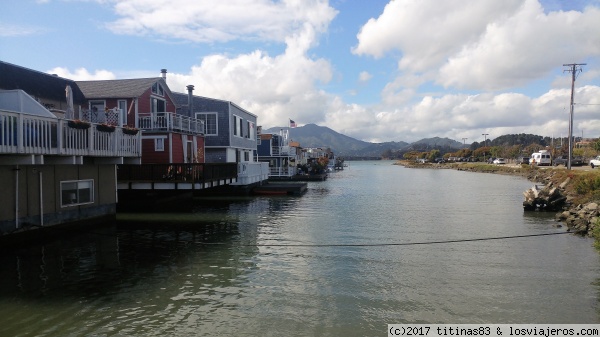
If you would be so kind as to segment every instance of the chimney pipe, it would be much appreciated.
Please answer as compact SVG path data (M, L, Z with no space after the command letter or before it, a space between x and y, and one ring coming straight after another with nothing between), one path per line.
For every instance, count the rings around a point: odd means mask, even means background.
M166 79L167 69L161 69L161 74L163 79Z
M194 85L187 85L188 93L188 107L190 115L190 117L193 117L193 95Z

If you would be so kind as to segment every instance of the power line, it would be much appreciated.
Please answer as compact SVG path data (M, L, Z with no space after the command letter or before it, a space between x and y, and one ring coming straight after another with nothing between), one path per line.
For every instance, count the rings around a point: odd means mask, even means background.
M567 234L573 234L569 232L564 232L548 233L507 236L482 238L462 239L450 240L432 241L416 242L394 243L383 243L349 244L253 244L237 245L235 246L248 247L372 247L395 246L405 246L426 245L441 244L454 243L471 242L482 241L501 240L522 238L535 237L549 236ZM206 245L220 245L231 244L229 243L215 243L199 242L199 244Z

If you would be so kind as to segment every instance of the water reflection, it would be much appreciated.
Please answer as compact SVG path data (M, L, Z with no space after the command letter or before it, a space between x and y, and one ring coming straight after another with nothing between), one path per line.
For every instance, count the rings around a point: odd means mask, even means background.
M111 335L144 336L227 335L242 331L247 335L282 334L289 336L316 335L378 335L388 323L548 323L552 322L599 323L598 282L600 262L588 239L567 235L552 235L548 237L406 246L335 246L339 244L361 244L441 241L530 234L564 232L548 213L522 213L521 192L531 184L501 176L454 172L445 170L417 171L382 165L356 165L324 182L312 183L303 197L197 198L192 213L119 214L118 224L110 224L87 233L74 233L0 254L0 335ZM487 186L484 194L478 186Z

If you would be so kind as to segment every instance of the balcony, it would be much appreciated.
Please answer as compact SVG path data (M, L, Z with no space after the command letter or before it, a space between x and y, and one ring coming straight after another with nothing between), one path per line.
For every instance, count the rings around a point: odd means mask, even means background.
M4 110L0 110L0 153L4 163L13 164L42 164L46 163L67 164L81 164L84 156L94 157L98 160L104 157L106 163L121 163L126 159L132 163L139 163L141 155L141 131L134 134L130 131L117 126L110 127L103 130L101 124L84 122L77 124L67 120Z
M191 134L204 134L204 121L170 112L153 112L151 113L139 113L138 122L139 128L145 131L158 131L179 132Z
M285 146L272 146L271 149L271 155L274 156L289 156L291 157L296 156L296 149L295 147Z

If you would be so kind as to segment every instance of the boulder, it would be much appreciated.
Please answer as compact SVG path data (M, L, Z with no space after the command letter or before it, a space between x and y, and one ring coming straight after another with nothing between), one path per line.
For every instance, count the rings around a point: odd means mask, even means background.
M540 188L537 184L523 193L525 199L523 202L524 209L528 211L534 210L543 211L557 211L561 210L567 200L566 196L562 195L560 189L549 184Z

